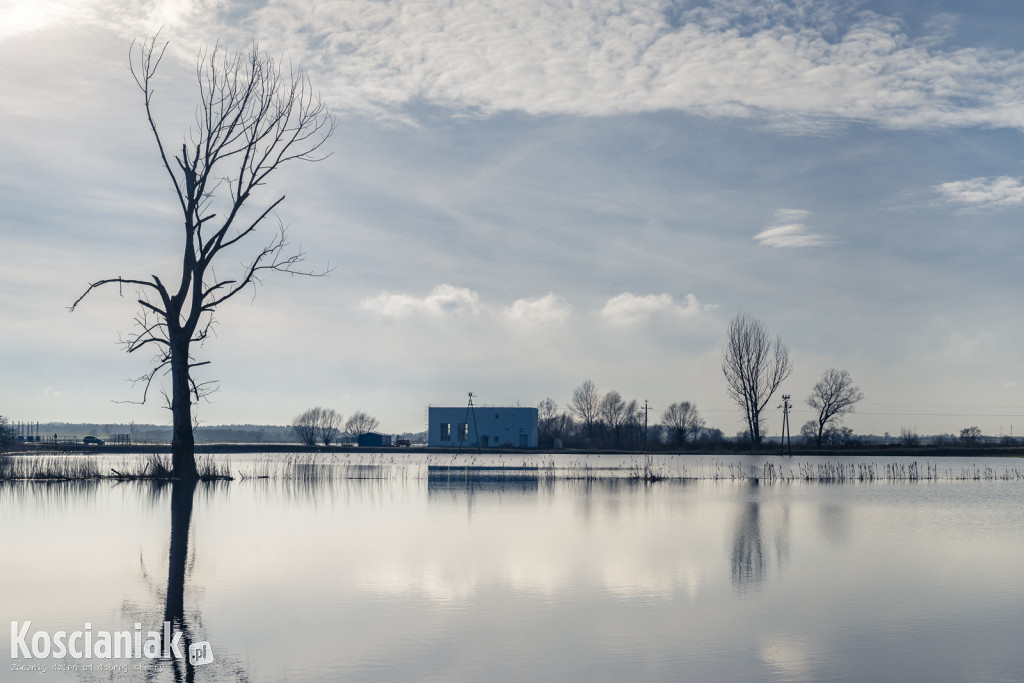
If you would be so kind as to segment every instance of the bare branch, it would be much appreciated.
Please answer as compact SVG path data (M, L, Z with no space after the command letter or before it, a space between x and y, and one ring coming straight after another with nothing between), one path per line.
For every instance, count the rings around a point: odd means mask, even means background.
M123 297L123 284L136 285L160 290L160 286L151 282L126 278L120 277L101 280L91 283L84 293L78 297L75 301L69 308L69 312L74 312L79 303L83 300L95 289L102 286L115 283L119 284L119 295Z

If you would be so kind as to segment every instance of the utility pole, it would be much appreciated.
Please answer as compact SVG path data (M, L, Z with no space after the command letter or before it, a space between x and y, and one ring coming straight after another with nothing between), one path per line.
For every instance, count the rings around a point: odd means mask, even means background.
M784 413L782 430L780 442L780 455L784 454L788 437L788 455L792 457L791 435L789 421L789 412L792 406L790 401L791 395L783 395L783 404L778 407L782 408Z
M648 449L648 417L649 405L647 399L645 399L644 404L644 451L646 452Z
M475 413L475 407L473 401L474 392L468 392L468 402L465 421L467 435L465 433L466 441L468 441L469 418L472 414L473 424L473 430L476 437L476 446L479 454L480 450L480 440ZM461 453L463 446L463 434L456 435L459 440L459 452Z

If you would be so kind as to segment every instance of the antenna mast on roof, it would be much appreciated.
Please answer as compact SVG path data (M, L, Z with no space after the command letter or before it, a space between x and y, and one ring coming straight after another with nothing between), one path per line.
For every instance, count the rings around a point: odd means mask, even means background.
M463 445L468 439L468 433L469 417L472 412L473 424L473 430L477 440L476 446L479 451L479 436L475 414L475 407L473 401L473 392L468 392L468 403L466 413L465 423L466 427L465 442L463 439L463 435L460 430L459 439L459 451L461 452Z

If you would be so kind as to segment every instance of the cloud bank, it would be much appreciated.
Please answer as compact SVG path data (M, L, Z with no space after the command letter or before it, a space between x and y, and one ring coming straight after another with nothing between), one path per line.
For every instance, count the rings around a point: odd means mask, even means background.
M945 28L932 35L910 37L899 20L843 3L824 2L764 3L751 0L713 0L702 7L681 10L670 0L603 1L571 4L556 0L454 0L442 4L392 0L312 4L301 0L272 0L268 2L126 1L122 2L42 0L26 10L22 2L4 10L2 39L57 24L73 25L85 21L110 27L129 35L147 35L161 26L180 56L190 59L198 45L220 39L243 46L254 36L270 51L285 52L315 73L315 80L338 110L392 111L422 102L484 115L502 111L599 116L677 109L705 116L754 117L799 131L850 121L864 121L891 128L982 126L1024 128L1024 55L983 48L942 50Z
M394 319L422 316L439 318L448 316L484 314L501 318L511 323L534 326L547 325L562 325L569 321L573 309L565 300L553 293L537 298L522 298L505 307L484 304L476 291L439 283L427 296L419 297L406 293L383 293L363 299L358 305L358 309L381 318ZM669 293L638 295L627 292L608 299L598 313L600 319L613 326L633 326L646 323L658 316L676 320L692 319L703 313L715 310L718 306L711 304L701 304L693 294L688 295L679 303Z

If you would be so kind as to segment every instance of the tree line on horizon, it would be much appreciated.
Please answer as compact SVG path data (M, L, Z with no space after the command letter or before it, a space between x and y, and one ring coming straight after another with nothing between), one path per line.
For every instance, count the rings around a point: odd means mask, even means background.
M708 445L725 442L721 430L707 427L695 404L685 401L671 404L662 414L660 422L651 424L647 412L648 408L635 399L625 400L618 391L612 390L602 394L589 378L575 388L566 410L559 412L557 403L548 397L538 405L538 445L543 448L583 448L636 450L658 446L681 448L688 444L702 443Z
M634 399L626 401L616 389L602 394L589 378L574 389L566 410L559 413L555 400L548 398L538 404L540 445L626 449L657 446L679 448L690 446L713 447L726 441L722 430L707 426L695 403L684 401L669 404L655 424L649 424L648 406ZM772 398L793 371L788 348L778 335L772 340L764 323L746 313L740 313L730 322L722 358L722 369L729 395L741 411L747 429L737 434L737 440L748 442L755 450L763 444L766 428L766 410ZM805 422L797 435L819 446L849 444L854 436L851 428L842 425L842 418L852 412L864 396L847 370L826 369L804 402L817 413L815 419Z
M379 420L363 411L357 411L351 415L342 428L342 415L333 409L329 409L318 406L307 410L294 418L292 422L292 430L299 441L308 446L322 445L327 447L337 443L346 438L356 441L363 435L376 431L379 427Z

